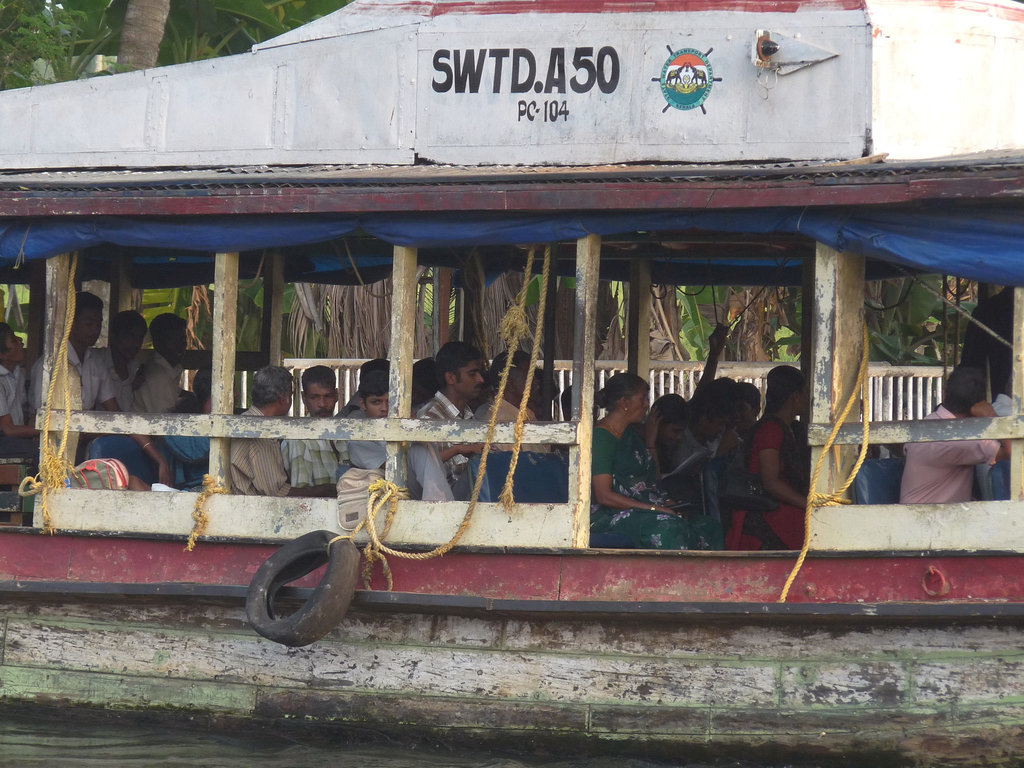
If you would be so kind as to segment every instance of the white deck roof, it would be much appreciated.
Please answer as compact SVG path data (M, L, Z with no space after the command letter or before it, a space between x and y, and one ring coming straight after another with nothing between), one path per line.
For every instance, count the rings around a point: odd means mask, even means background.
M485 0L473 3L358 0L332 15L256 47L252 53L195 63L0 93L0 169L203 167L312 164L409 166L418 163L513 166L845 160L879 152L905 160L982 151L1024 149L1024 99L1014 98L1015 74L1024 70L1024 7L1010 0L928 4L909 0L706 1L586 3L579 0ZM777 53L757 55L758 40L777 44Z

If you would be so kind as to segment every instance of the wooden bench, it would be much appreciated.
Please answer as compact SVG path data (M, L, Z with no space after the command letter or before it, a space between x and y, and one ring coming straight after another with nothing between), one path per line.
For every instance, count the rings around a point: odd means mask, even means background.
M30 472L31 467L21 459L8 459L0 458L0 526L20 526L26 524L31 525L32 517L33 497L23 498L17 492L22 479Z

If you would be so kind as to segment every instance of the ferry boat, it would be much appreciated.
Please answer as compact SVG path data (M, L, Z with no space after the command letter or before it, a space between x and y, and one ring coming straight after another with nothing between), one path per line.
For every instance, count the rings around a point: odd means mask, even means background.
M234 57L0 93L0 261L9 282L30 274L38 327L45 327L48 370L56 365L69 295L81 275L109 279L115 308L131 286L214 285L213 413L183 416L50 410L50 432L210 436L210 474L223 482L232 438L384 439L388 480L403 485L407 445L422 441L481 442L488 427L410 419L416 282L421 265L449 265L472 248L493 271L521 269L529 243L552 247L555 273L576 279L572 419L526 425L523 442L568 446L567 502L538 504L479 503L458 545L439 558L390 558L391 590L378 567L338 625L307 647L286 647L259 636L246 622L245 601L260 566L281 546L313 531L340 531L335 500L67 489L49 494L23 526L0 528L0 703L168 714L211 725L242 721L282 729L302 724L446 741L695 759L730 755L937 765L1011 765L1023 751L1024 491L1024 333L1014 326L1013 417L862 425L855 414L830 438L861 366L864 280L937 271L1013 288L1016 318L1024 313L1024 123L1011 74L1024 70L1024 6L1008 0L779 0L577 2L573 0L357 0L334 14ZM629 280L636 318L649 309L649 283L803 284L811 406L809 430L820 494L842 489L860 442L1011 438L1010 500L951 505L847 504L814 509L803 566L796 552L671 552L595 548L589 536L596 299L599 279ZM281 361L281 298L285 282L341 282L392 277L390 413L382 420L255 418L234 415L234 372ZM452 540L467 504L401 500L385 543L420 555ZM257 354L236 351L238 282L260 272L265 280L264 346ZM642 373L650 361L633 322L629 365ZM186 551L197 500L209 520L193 550ZM316 573L280 595L297 603L313 595ZM498 425L494 442L514 442L512 426Z

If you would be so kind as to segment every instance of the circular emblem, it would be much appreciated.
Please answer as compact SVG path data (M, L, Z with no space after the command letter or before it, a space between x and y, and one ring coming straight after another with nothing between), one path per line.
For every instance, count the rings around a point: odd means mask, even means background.
M694 49L685 48L672 52L662 69L660 80L660 86L664 97L670 106L683 111L701 107L710 94L714 80L713 69L706 55Z

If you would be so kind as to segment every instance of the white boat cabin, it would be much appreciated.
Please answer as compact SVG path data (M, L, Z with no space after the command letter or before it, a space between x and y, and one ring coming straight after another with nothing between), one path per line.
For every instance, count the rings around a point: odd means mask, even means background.
M731 285L788 280L805 288L806 368L812 377L810 438L816 459L826 453L817 491L836 490L849 472L862 434L859 404L831 450L823 448L858 374L866 278L938 271L1002 285L1024 286L1019 254L1024 250L1024 100L1013 98L1005 73L1024 71L1024 5L1004 0L959 4L876 0L608 3L502 0L467 3L357 0L339 12L234 57L0 94L0 266L45 259L50 360L59 343L74 251L102 266L121 294L154 263L150 281L199 281L214 285L213 414L164 416L74 412L68 422L73 432L209 435L212 476L226 479L230 439L246 437L385 440L388 477L403 485L409 441L483 442L487 425L429 423L409 418L418 271L453 250L477 249L497 267L521 265L525 243L553 244L562 274L575 277L572 421L526 425L523 442L569 446L568 503L479 506L462 545L585 549L589 543L590 477L597 287L601 278L630 280L636 318L649 308L649 284L703 282L705 273ZM284 282L349 279L357 261L391 271L393 296L390 417L382 420L255 419L234 415L236 299L241 271L252 253L262 253L270 306L279 308ZM1014 438L1009 501L940 506L848 505L816 509L811 527L812 551L1024 551L1024 367L1024 288L1015 288L1014 417L871 426L871 443L986 437ZM188 536L198 495L69 490L50 497L52 523L60 529ZM207 537L283 540L338 525L334 500L209 497ZM402 501L388 543L428 547L449 540L465 514L467 504ZM280 361L281 312L270 311L261 363ZM633 322L630 367L642 372L649 363ZM304 259L302 248L334 253L320 260ZM512 426L504 425L494 441L512 443ZM55 410L49 427L58 436L65 418Z

